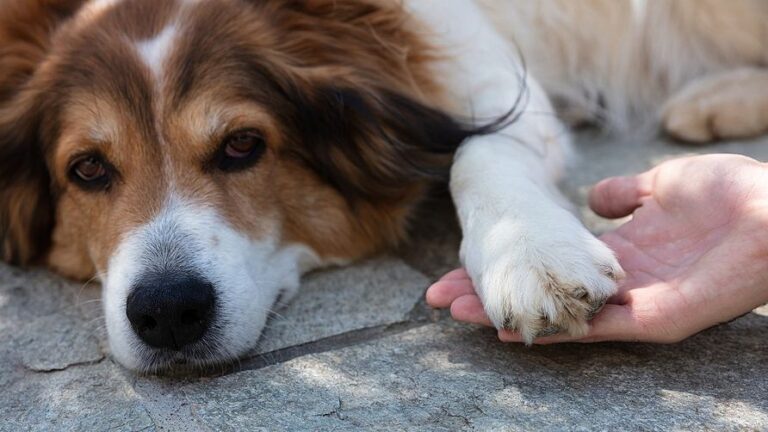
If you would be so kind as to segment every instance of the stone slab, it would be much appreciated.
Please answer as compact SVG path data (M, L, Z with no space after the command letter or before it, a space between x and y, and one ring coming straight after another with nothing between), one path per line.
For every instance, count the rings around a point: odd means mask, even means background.
M356 330L396 323L407 320L409 314L422 297L430 281L426 277L405 264L399 258L383 257L363 262L353 266L317 272L304 278L299 294L270 320L259 347L255 354L265 353L301 344Z
M98 292L98 288L69 282L41 270L24 272L0 264L0 431L50 431L117 430L126 431L152 430L154 425L127 380L121 378L120 367L107 360L99 342L103 338Z
M96 362L105 358L100 342L103 337L98 288L70 282L44 271L23 272L0 264L0 334L0 382L4 371L15 368L22 368L34 371L47 372L65 369L72 365Z
M33 431L47 432L60 431L155 431L155 425L128 381L122 378L120 367L107 360L88 366L73 366L61 371L46 373L33 372L26 369L16 369L12 375L5 368L0 379L2 391L0 398L0 431L6 432Z
M764 349L768 316L754 313L739 320L701 334L681 344L669 346L638 344L565 345L529 348L497 343L492 332L446 322L428 325L373 342L326 353L305 356L277 365L218 378L165 384L166 400L184 401L200 428L226 431L249 430L418 430L422 431L493 430L768 430L768 350Z

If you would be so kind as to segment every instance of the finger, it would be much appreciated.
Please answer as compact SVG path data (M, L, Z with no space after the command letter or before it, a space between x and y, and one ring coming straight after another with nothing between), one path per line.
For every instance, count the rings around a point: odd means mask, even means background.
M565 334L561 334L534 339L534 344L541 345L545 345L557 343L572 342L585 343L607 341L634 341L638 339L637 325L631 310L628 306L614 305L608 304L603 309L591 322L587 335L580 337L575 337ZM522 342L521 334L505 330L499 330L498 335L499 339L504 342Z
M621 305L627 304L630 300L630 294L632 290L638 288L634 275L629 272L627 275L616 283L616 292L606 300L606 304Z
M438 280L440 281L449 280L456 280L471 279L464 268L460 268L452 271L446 274Z
M558 334L558 335L536 338L533 343L536 345L545 345L557 343L576 342L580 340L581 338L570 336L566 334ZM520 333L503 329L498 331L498 337L502 342L519 343L524 342Z
M603 180L595 185L590 192L589 197L589 207L599 215L608 218L617 218L624 217L629 215L642 204L642 198L646 196L650 193L650 189L647 175L644 174L639 176L623 177L614 177Z
M588 334L584 337L579 339L579 342L623 341L636 341L638 337L638 328L636 318L630 305L618 305L608 304L591 320Z
M480 299L477 295L471 294L457 298L451 305L451 315L455 320L479 325L492 326L492 324L486 314Z
M513 343L522 343L523 341L521 334L519 332L515 332L505 329L500 329L496 332L498 337L502 342Z
M470 279L457 279L453 280L442 280L437 282L428 288L426 294L426 300L429 305L436 308L448 308L458 298L466 295L475 294L474 288Z
M606 304L613 305L626 305L629 301L629 297L631 288L625 284L619 284L617 288L617 292L613 295L607 299Z

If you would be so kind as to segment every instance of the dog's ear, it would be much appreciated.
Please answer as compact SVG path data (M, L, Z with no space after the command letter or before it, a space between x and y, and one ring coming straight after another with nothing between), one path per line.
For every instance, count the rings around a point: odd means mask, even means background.
M430 180L447 179L454 151L469 136L490 132L502 125L508 117L485 127L476 127L469 122L463 124L445 113L426 104L417 95L439 94L428 63L436 57L431 47L405 23L409 16L399 2L374 0L275 0L258 3L282 9L285 14L278 14L286 32L280 40L287 41L276 49L301 67L285 66L283 70L273 70L268 73L297 110L291 129L299 131L300 142L290 147L323 178L350 199L398 199L414 191L414 186ZM291 37L301 33L301 38Z
M480 127L464 125L445 113L395 92L384 90L365 90L327 85L317 88L303 100L294 103L298 110L295 127L299 131L299 141L292 148L317 174L339 190L348 199L399 199L416 184L447 179L454 152L462 142L471 136L490 132L506 121L506 117L492 124Z
M7 0L0 9L0 259L16 264L30 264L45 253L49 245L53 220L53 208L50 179L46 165L42 139L42 132L40 99L33 83L36 71L47 55L52 35L56 28L82 5L84 0Z
M63 22L74 14L86 0L4 0L0 9L0 105L8 101L14 94L18 92L29 79L47 54L53 33L59 26Z
M53 220L53 207L51 191L51 183L40 138L39 114L35 111L23 110L12 116L7 108L0 108L0 256L4 261L19 265L32 264L45 253L49 245Z

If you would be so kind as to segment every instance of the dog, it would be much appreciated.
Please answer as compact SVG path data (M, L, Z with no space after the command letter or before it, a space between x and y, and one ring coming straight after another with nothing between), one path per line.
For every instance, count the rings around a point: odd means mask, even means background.
M754 136L768 131L768 4L760 0L590 0L5 0L0 11L0 236L3 260L16 265L43 265L73 279L100 278L111 354L125 367L144 372L222 363L241 356L255 346L272 307L296 295L302 273L325 266L346 264L406 241L409 217L434 184L449 181L463 234L460 255L495 326L519 331L528 342L538 336L560 332L584 334L589 320L615 291L623 271L611 251L583 227L555 186L570 155L566 123L596 123L621 134L639 120L656 122L673 137L693 142Z

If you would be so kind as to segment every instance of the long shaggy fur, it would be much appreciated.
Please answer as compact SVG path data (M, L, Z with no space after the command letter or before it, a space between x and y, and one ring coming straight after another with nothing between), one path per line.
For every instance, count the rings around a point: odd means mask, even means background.
M724 2L719 0L538 0L534 1L478 0L486 9L500 31L521 49L532 75L543 85L565 118L573 123L588 122L623 131L639 124L659 120L662 107L668 98L701 77L749 65L765 65L768 61L768 3L761 0L741 0Z

